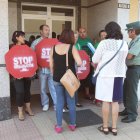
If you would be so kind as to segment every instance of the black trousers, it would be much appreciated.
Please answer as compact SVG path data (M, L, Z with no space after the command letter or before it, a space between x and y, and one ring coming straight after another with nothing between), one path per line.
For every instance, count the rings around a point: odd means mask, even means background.
M90 66L90 71L87 77L85 78L87 79L80 80L82 88L83 87L91 87L92 85L92 80L91 80L93 73L93 68L94 67Z
M23 78L21 79L15 79L14 83L16 91L16 99L17 105L18 107L22 107L24 104L25 103L29 103L30 101L31 94L30 91L31 84L31 80L27 78Z

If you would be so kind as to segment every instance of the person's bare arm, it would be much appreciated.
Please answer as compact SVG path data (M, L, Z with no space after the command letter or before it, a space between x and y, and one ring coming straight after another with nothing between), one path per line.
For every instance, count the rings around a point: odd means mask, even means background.
M77 66L81 66L82 64L82 60L76 48L74 47L76 46L73 46L72 51L73 56L75 61L77 65Z
M129 53L128 52L127 59L130 60L134 58L134 55L133 55Z

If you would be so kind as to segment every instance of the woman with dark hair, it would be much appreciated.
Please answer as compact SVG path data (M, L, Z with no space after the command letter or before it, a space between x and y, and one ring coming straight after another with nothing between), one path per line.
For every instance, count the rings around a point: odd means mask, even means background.
M56 91L57 97L56 110L56 114L57 124L55 127L55 131L58 133L62 132L62 125L63 111L65 96L66 96L67 103L69 110L70 120L69 129L73 131L75 130L76 124L76 117L75 100L75 96L72 98L69 94L65 88L60 82L60 80L65 73L66 71L66 53L68 53L68 61L69 67L73 72L76 76L75 63L79 66L82 64L82 61L77 50L76 49L74 45L74 33L73 31L69 29L65 29L61 34L60 39L60 43L54 47L51 51L50 56L50 68L51 72L53 75L54 84Z
M101 41L98 46L92 59L93 63L97 66L94 76L98 75L96 83L96 93L95 98L99 100L103 101L102 108L103 121L103 125L98 128L98 130L99 130L105 134L109 134L109 130L114 134L112 135L117 135L117 120L118 116L119 106L118 101L122 100L123 92L123 78L125 77L126 73L126 66L125 62L128 51L128 46L126 42L122 40L123 38L120 26L115 22L109 22L105 27L105 31L107 32L107 36L105 40ZM111 103L112 109L112 127L108 128L109 112L109 107Z
M18 110L19 120L22 121L25 119L23 111L24 102L26 106L25 112L29 114L29 116L34 116L34 115L31 109L30 104L30 92L31 80L28 78L22 78L20 79L15 79L14 82L15 87L16 91L16 100L18 108ZM21 31L16 31L13 33L12 40L15 45L20 45L22 47L23 44L25 44L25 33Z

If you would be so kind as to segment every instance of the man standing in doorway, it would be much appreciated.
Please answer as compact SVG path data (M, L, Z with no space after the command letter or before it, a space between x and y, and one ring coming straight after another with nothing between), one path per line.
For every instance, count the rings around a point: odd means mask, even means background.
M50 71L51 70L46 67L42 67L44 68L39 68L39 76L40 80L41 92L41 101L43 108L43 109L41 110L46 111L49 109L49 98L47 94L47 81L48 83L49 90L53 101L54 107L54 111L56 108L56 93L53 82L53 78L50 72ZM40 31L41 37L37 39L32 43L31 47L34 51L35 50L37 45L42 39L47 38L49 37L50 29L48 25L41 25L40 27Z
M76 43L76 46L77 50L85 50L88 55L90 59L91 60L95 49L94 49L92 40L87 36L87 32L85 28L81 27L80 27L78 31L79 31L79 35L78 39ZM82 86L85 87L86 98L90 100L92 100L91 94L90 93L89 88L91 84L92 68L91 66L90 71L90 72L86 79L82 80L81 81Z
M134 22L126 25L127 27L129 38L131 38L132 39L129 45L129 50L126 62L128 69L127 68L126 78L124 82L124 98L123 96L124 103L124 107L125 107L124 111L120 112L119 115L122 116L126 116L121 121L125 123L135 122L138 115L137 109L138 107L138 98L137 93L138 89L138 85L140 77L140 22L138 21L139 22Z
M94 47L96 50L99 44L101 40L102 42L103 39L104 40L106 38L107 34L105 30L100 30L99 35L99 37L100 41L98 42L96 42L96 45L95 43Z

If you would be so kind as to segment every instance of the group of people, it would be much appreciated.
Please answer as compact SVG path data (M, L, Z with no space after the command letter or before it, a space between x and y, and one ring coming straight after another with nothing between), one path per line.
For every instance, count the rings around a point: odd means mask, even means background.
M138 87L138 83L140 76L140 46L140 22L130 23L132 24L127 24L128 36L132 39L128 48L127 42L123 40L123 35L122 35L120 26L115 22L109 22L105 27L105 29L100 31L99 34L101 41L94 44L92 40L88 38L86 32L86 28L80 27L78 31L74 32L70 29L64 29L61 34L59 38L59 42L53 47L50 53L50 67L39 67L39 74L41 94L41 102L43 111L47 111L49 108L49 98L47 94L47 83L48 85L49 91L53 101L54 109L56 112L56 118L57 122L55 126L55 130L58 134L62 132L62 125L63 111L65 103L67 104L69 111L70 122L68 126L71 131L74 131L76 127L76 106L80 105L78 101L78 91L76 92L74 97L71 97L65 88L61 83L60 80L66 71L67 70L66 63L66 55L68 52L68 59L69 67L73 72L76 76L76 67L80 66L82 65L82 61L78 52L78 50L85 50L89 56L90 62L90 72L86 79L80 81L82 86L85 88L85 94L87 98L91 99L90 91L89 88L91 83L91 79L94 71L94 77L97 77L96 84L96 91L95 95L96 103L102 103L102 112L103 122L102 126L98 127L98 130L106 134L110 132L117 136L117 124L118 114L121 116L127 116L121 120L123 122L128 123L136 121L138 115L137 111L138 103L137 91ZM23 108L25 102L26 107L25 111L31 116L35 115L34 114L31 109L30 104L30 87L31 81L27 78L22 78L20 79L15 79L16 97L18 108L19 116L19 120L24 120ZM31 44L31 47L35 52L37 44L45 38L49 38L50 29L48 25L40 25L40 33L41 37L37 39ZM14 44L19 45L25 44L25 33L21 31L15 31L13 35L12 40ZM112 125L113 126L109 127L109 107L111 103L112 109ZM123 100L125 110L119 113L119 102Z
M126 25L129 37L130 38L132 39L129 45L127 45L126 41L123 40L123 35L122 35L120 26L117 23L113 22L108 23L105 27L105 30L107 34L106 39L100 42L93 56L92 60L93 64L96 68L94 75L95 76L97 76L96 87L96 93L95 98L101 100L102 102L102 107L103 125L99 127L97 129L107 135L110 131L114 134L112 135L117 135L117 121L118 115L122 116L126 116L121 120L124 123L130 123L136 121L138 114L137 110L138 106L138 97L137 93L139 80L140 76L140 46L139 48L140 42L140 22L138 21L139 22L134 22ZM108 126L109 114L110 108L109 110L110 103L112 107L112 126L110 127ZM119 112L119 105L118 103L123 99L125 109L121 112Z

